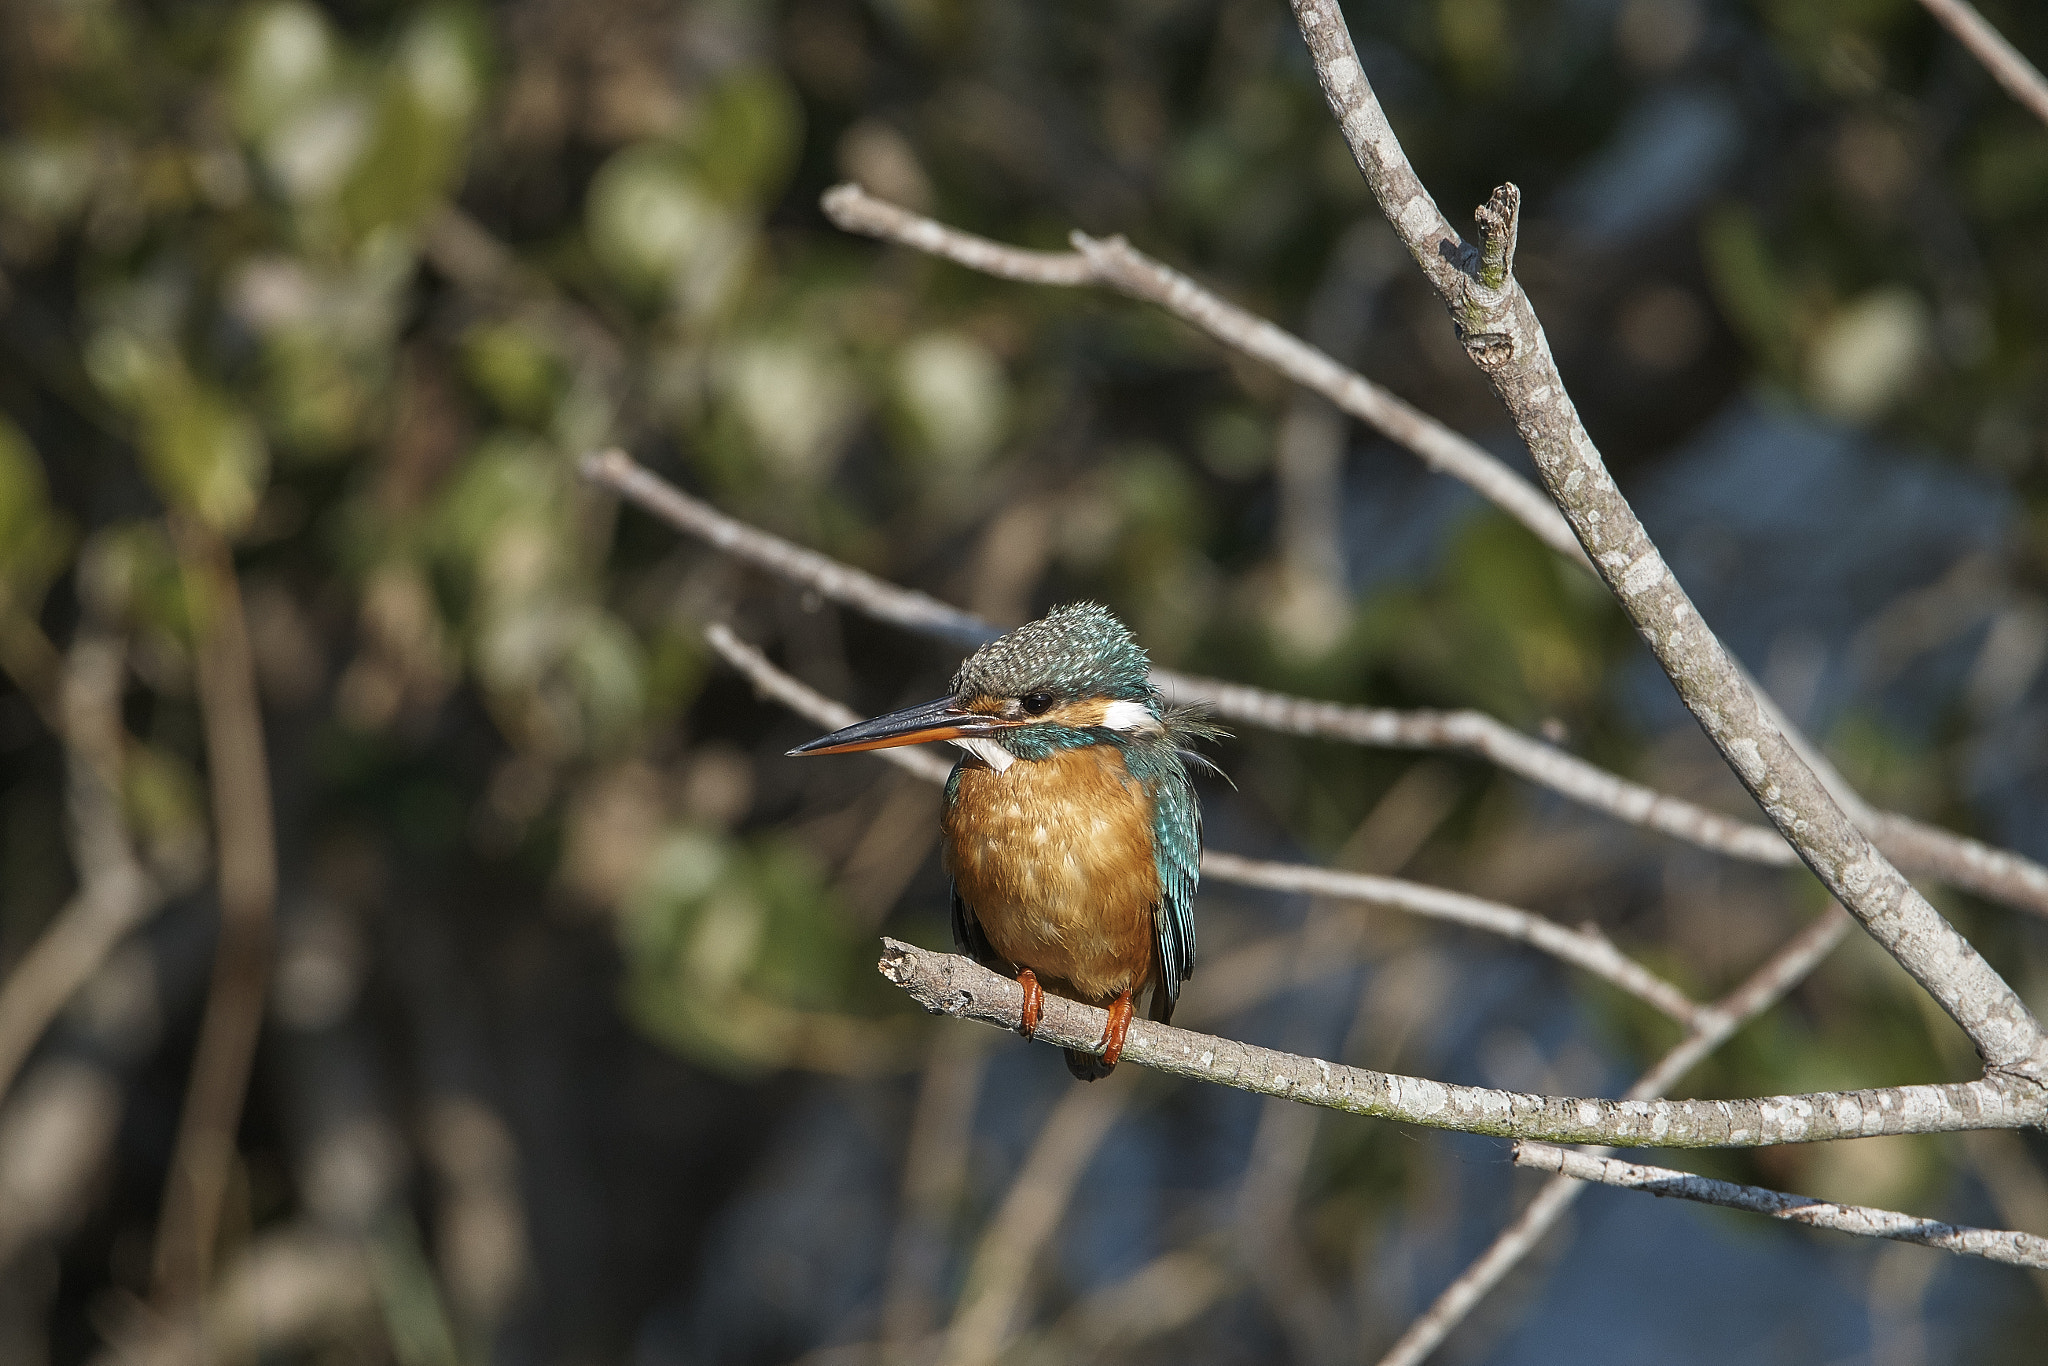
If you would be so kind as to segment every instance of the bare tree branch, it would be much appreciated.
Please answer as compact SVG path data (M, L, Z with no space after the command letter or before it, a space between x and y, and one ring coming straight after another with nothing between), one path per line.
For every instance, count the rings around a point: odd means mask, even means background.
M1180 701L1203 701L1225 719L1286 733L1399 749L1455 751L1473 754L1600 812L1714 852L1772 866L1792 866L1799 858L1776 832L1628 780L1475 711L1432 711L1364 707L1303 698L1156 668L1153 680ZM907 590L726 516L613 450L591 455L583 463L584 476L629 498L668 523L741 559L885 622L966 645L977 645L999 633L994 625L924 594ZM1902 865L2012 906L2048 916L2048 867L1891 812L1871 814L1873 838Z
M115 633L87 624L62 660L56 707L66 750L69 822L73 860L81 886L0 986L0 1097L6 1094L25 1060L56 1015L126 937L155 911L163 895L136 855L121 804L126 738L120 710L126 659L125 642Z
M948 1328L941 1360L948 1366L990 1366L1002 1353L1025 1295L1032 1267L1064 1217L1076 1185L1130 1099L1131 1082L1111 1077L1105 1085L1071 1088L1048 1113L1021 1169L983 1231L967 1271L960 1304Z
M230 549L215 530L175 517L173 525L187 590L201 615L195 661L208 764L221 917L214 971L166 1185L155 1255L155 1296L161 1309L179 1316L200 1303L211 1281L216 1239L269 979L276 872L275 836L267 758L250 641Z
M1212 850L1203 852L1202 875L1216 881L1362 901L1476 929L1525 943L1575 966L1640 999L1684 1025L1698 1026L1701 1008L1675 986L1622 954L1606 937L1595 930L1574 930L1532 913L1472 896L1400 879L1249 859ZM760 691L831 730L861 720L857 713L821 695L779 669L720 623L706 628L707 639L726 662L749 678ZM953 765L922 748L900 747L871 752L928 781L944 783Z
M987 274L1028 283L1069 286L1101 285L1168 310L1231 348L1254 357L1415 453L1431 469L1459 479L1515 518L1544 543L1575 561L1584 556L1556 509L1533 484L1483 448L1305 342L1223 299L1117 237L1097 240L1075 232L1073 254L1025 251L952 229L868 194L859 185L843 184L827 192L822 201L826 214L841 228L908 246Z
M1212 850L1203 853L1202 876L1221 882L1361 901L1472 928L1529 945L1575 966L1644 1001L1683 1025L1692 1025L1701 1018L1701 1008L1676 987L1621 953L1606 937L1593 928L1574 930L1539 915L1473 896L1397 878L1257 860Z
M2044 123L2048 123L2048 79L1966 0L1921 0L1921 4L1952 32L2016 101Z
M1367 1116L1454 1130L1553 1142L1643 1147L1753 1147L1905 1133L2024 1127L2041 1123L2045 1111L2038 1090L2000 1075L1969 1082L1725 1100L1615 1100L1534 1095L1460 1085L1352 1067L1144 1021L1134 1021L1122 1058L1166 1073ZM1023 988L967 958L885 938L879 971L929 1011L1015 1030L1021 1021ZM1034 1041L1083 1051L1099 1048L1108 1017L1102 1009L1048 995Z
M1838 945L1855 922L1837 906L1792 937L1735 989L1702 1012L1699 1025L1631 1086L1624 1099L1645 1100L1659 1097L1742 1027L1769 1008L1814 970ZM1584 1191L1584 1183L1560 1176L1547 1184L1471 1265L1448 1285L1381 1358L1378 1366L1416 1366L1434 1351L1467 1315L1540 1241ZM1604 1157L1611 1149L1599 1148L1591 1151Z
M1325 95L1383 211L1451 312L1461 340L1513 417L1547 487L1600 573L1701 725L1775 825L1829 890L1966 1031L1991 1071L2022 1079L2037 1093L2048 1093L2048 1035L2010 986L1861 832L1787 740L1671 572L1611 477L1570 400L1533 307L1511 271L1521 198L1513 185L1503 185L1477 213L1484 240L1477 254L1450 228L1405 157L1357 58L1336 0L1291 0Z
M1774 1218L1846 1233L1913 1243L2018 1266L2048 1269L2048 1239L2026 1233L1959 1226L1868 1207L1838 1204L1709 1178L1672 1169L1636 1164L1537 1142L1518 1142L1512 1151L1515 1165L1562 1174L1571 1178L1764 1214Z
M989 1057L986 1038L971 1031L944 1030L931 1038L926 1066L905 1137L898 1211L887 1257L879 1315L879 1336L885 1360L908 1361L917 1355L916 1346L931 1335L946 1270L950 1223L967 1190L974 1120Z
M706 626L706 639L727 663L746 676L761 693L829 729L841 729L862 719L857 712L816 692L771 664L761 652L740 639L721 622ZM922 747L903 746L870 751L873 756L892 763L924 781L945 784L953 764Z
M1324 352L1226 302L1173 270L1138 253L1119 237L1100 241L1075 233L1076 253L1090 262L1089 279L1162 306L1350 412L1419 456L1429 468L1458 477L1576 565L1589 571L1593 568L1557 510L1524 479L1482 448L1336 362ZM1050 253L1021 251L952 229L865 194L858 186L842 185L826 193L822 206L839 226L924 250L997 276L1041 283L1072 284L1066 258ZM1768 717L1856 820L1863 822L1871 809L1745 673ZM1513 248L1504 240L1482 264L1499 282L1508 280ZM1429 199L1411 172L1405 178L1423 200Z

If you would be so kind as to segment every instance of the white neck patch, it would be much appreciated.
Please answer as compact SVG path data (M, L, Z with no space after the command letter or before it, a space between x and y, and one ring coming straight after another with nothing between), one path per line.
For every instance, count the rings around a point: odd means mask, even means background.
M973 755L999 773L1004 771L1016 761L1016 756L992 740L980 737L954 738L949 742Z
M1145 704L1123 700L1115 700L1108 704L1102 723L1106 727L1117 731L1153 734L1163 733L1163 725Z

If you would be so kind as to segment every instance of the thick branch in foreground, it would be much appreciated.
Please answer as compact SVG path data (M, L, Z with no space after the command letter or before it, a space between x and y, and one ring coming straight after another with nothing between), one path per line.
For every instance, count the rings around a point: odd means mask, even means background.
M1762 1214L1782 1220L1850 1234L1907 1242L2024 1267L2048 1269L2048 1239L2025 1233L1954 1225L1870 1207L1844 1205L1709 1178L1676 1170L1633 1163L1536 1142L1517 1142L1512 1153L1516 1166L1557 1173L1575 1180L1645 1191L1660 1197L1679 1198Z
M1768 710L1681 587L1611 477L1569 398L1532 305L1512 276L1497 290L1477 277L1500 237L1514 233L1518 196L1497 194L1481 221L1487 240L1476 259L1441 215L1412 170L1361 67L1336 0L1292 0L1325 95L1381 207L1444 300L1473 359L1488 376L1537 464L1540 476L1598 570L1700 724L1769 818L1829 890L1967 1033L1990 1069L2026 1078L2036 1091L2048 1096L2048 1034L2009 985L1863 834L1773 722Z
M1202 854L1202 875L1212 880L1274 890L1310 893L1378 905L1490 933L1532 946L1610 983L1688 1027L1702 1027L1706 1019L1700 1007L1674 985L1627 957L1596 929L1572 929L1527 911L1462 893L1400 879L1244 858L1211 850ZM706 630L707 640L728 664L746 676L763 693L829 729L838 729L862 719L852 710L816 692L779 669L720 623ZM928 782L945 783L952 765L924 748L896 747L871 752Z
M1358 1068L1139 1020L1131 1024L1122 1059L1160 1072L1357 1114L1438 1128L1552 1142L1647 1147L1753 1147L1890 1134L2021 1127L2041 1122L2042 1107L2034 1090L1998 1078L1951 1084L1727 1100L1613 1100L1534 1095L1467 1086ZM928 1011L1015 1029L1021 1022L1023 991L1017 983L965 958L886 939L878 970ZM1035 1041L1083 1051L1099 1049L1108 1018L1104 1010L1048 995Z
M1291 696L1242 684L1154 669L1153 681L1178 701L1201 701L1225 719L1290 734L1397 749L1453 751L1475 755L1602 813L1724 855L1773 866L1792 866L1799 857L1774 829L1728 816L1616 775L1477 711L1404 710L1351 705ZM674 526L740 559L881 621L965 645L977 645L999 634L994 624L921 593L908 590L733 519L669 484L617 450L588 455L582 466L585 477L618 493ZM1870 816L1878 845L1904 866L2009 905L2048 915L2048 867L1891 812Z

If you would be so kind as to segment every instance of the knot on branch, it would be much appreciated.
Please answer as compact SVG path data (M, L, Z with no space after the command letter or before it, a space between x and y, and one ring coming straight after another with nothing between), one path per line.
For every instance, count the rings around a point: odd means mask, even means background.
M1480 285L1493 292L1505 291L1511 276L1518 235L1520 199L1520 190L1512 183L1505 183L1496 189L1485 204L1475 211L1475 221L1481 230L1482 239L1478 275Z
M1474 214L1481 238L1477 252L1468 258L1468 275L1456 319L1460 340L1477 364L1488 370L1499 369L1514 358L1516 351L1513 329L1508 325L1513 295L1513 265L1519 230L1520 191L1513 183L1502 184Z

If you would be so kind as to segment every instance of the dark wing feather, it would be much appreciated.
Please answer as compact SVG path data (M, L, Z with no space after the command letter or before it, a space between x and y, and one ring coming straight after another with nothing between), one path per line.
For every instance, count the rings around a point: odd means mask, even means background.
M1168 760L1153 786L1154 849L1161 885L1161 897L1154 909L1155 933L1162 978L1149 1013L1161 1023L1170 1022L1182 982L1192 974L1196 952L1194 897L1198 881L1202 836L1199 807L1185 771L1176 757Z
M955 948L985 966L996 968L1001 964L971 908L966 905L955 883L949 881L949 892L952 934ZM962 759L949 775L945 790L945 803L949 811L956 799L962 770L966 761Z
M964 953L982 965L996 968L1002 961L994 952L972 910L965 904L956 885L949 884L953 940L957 951Z

